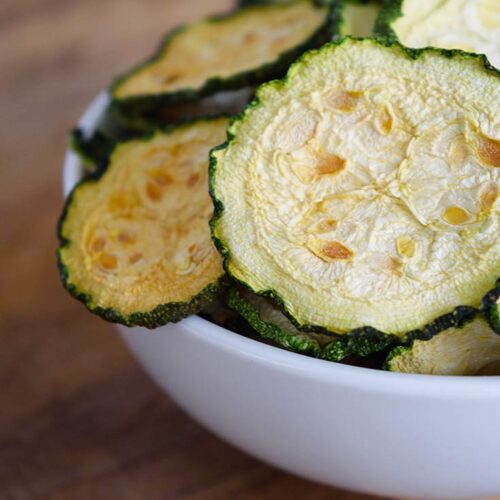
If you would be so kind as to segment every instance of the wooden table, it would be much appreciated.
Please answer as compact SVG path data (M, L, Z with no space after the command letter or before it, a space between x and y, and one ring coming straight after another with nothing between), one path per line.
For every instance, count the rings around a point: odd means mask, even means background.
M0 216L1 220L0 243L0 496L1 500L68 499L257 499L305 498L310 499L365 499L369 498L316 485L261 464L217 439L189 418L155 387L127 352L110 325L93 316L63 291L55 268L55 226L62 202L60 176L66 135L90 99L116 75L151 52L166 29L184 21L229 7L228 0L4 0L0 4Z

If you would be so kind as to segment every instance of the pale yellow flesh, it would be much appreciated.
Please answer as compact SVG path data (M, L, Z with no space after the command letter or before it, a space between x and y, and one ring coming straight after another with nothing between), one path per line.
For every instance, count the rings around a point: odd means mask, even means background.
M404 45L416 48L431 46L449 49L460 49L471 52L484 53L493 65L500 68L500 0L404 0L402 8L403 15L392 25L393 30Z
M91 295L94 306L111 307L123 314L148 311L160 304L188 301L208 285L216 281L223 273L220 257L211 240L208 222L214 210L208 192L208 154L210 149L223 141L228 120L224 118L198 123L180 128L171 133L156 133L153 139L132 141L119 146L113 154L110 165L98 183L92 182L78 188L70 205L62 233L72 243L62 251L62 259L69 271L69 279L79 290Z
M325 21L327 7L318 7L310 0L299 0L285 5L273 5L248 8L224 20L218 21L204 21L193 24L174 36L159 58L133 74L120 84L115 90L115 97L121 99L138 95L167 93L182 89L197 89L202 87L206 81L214 77L225 78L256 68L276 60L280 54L297 46L306 41Z
M343 9L343 22L341 34L345 36L349 35L354 36L366 37L372 35L374 25L378 14L380 10L380 5L372 3L366 4L359 4L347 3Z
M345 41L338 49L308 55L307 62L293 68L286 85L268 84L257 92L261 103L231 128L236 137L227 149L217 152L216 195L225 207L215 233L230 249L229 270L256 291L273 290L280 296L290 314L302 324L320 325L339 333L369 325L388 333L401 334L422 326L459 305L479 306L482 296L493 287L500 271L500 202L498 196L500 177L500 103L498 99L498 79L486 73L476 61L451 60L428 54L414 62L397 48L382 49L369 40L363 42Z
M405 373L460 376L462 375L493 374L491 370L497 362L500 362L500 336L491 329L483 318L475 320L461 329L451 328L438 334L428 341L415 341L409 350L398 355L391 359L389 363L389 370ZM500 368L495 374L500 375Z

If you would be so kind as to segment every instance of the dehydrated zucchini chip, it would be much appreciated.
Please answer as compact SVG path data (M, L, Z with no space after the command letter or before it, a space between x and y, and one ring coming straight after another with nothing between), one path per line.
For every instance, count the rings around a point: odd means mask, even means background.
M367 2L362 2L350 0L341 0L341 16L342 20L340 28L340 35L349 35L362 37L366 37L372 35L377 17L381 9L381 4L375 1Z
M470 52L484 53L495 67L500 67L500 2L495 0L386 0L385 5L378 18L376 32L380 34L399 39L404 45L414 48L433 46L448 49L459 49Z
M443 375L472 375L488 373L488 369L492 368L500 362L500 336L493 332L484 317L480 316L461 328L450 328L427 340L417 340L409 347L398 346L390 353L384 368L392 371L407 373Z
M367 326L402 337L434 334L469 316L495 284L500 272L500 128L499 73L486 67L481 57L463 53L449 54L437 49L413 50L373 39L357 40L347 38L306 54L292 67L285 79L260 86L253 101L229 127L229 141L211 153L211 192L216 208L211 230L231 275L258 293L273 296L302 329L309 324L342 334Z
M158 54L151 60L117 81L112 88L112 95L116 103L129 111L154 109L160 105L194 101L217 92L254 85L282 75L297 56L309 48L318 46L327 41L337 32L336 12L327 2L321 3L310 0L294 0L285 4L249 6L227 15L194 23L177 30L167 37Z
M211 240L208 222L214 210L208 192L208 154L210 149L224 140L228 118L196 121L167 131L158 131L144 138L121 143L114 149L107 167L80 183L68 198L59 224L58 262L63 283L70 293L83 302L89 310L108 320L130 326L139 325L151 328L172 321L177 321L200 310L219 290L223 274L221 259Z
M331 361L341 361L350 356L367 356L373 353L383 351L389 346L395 344L397 339L378 335L375 331L371 336L365 332L361 334L352 334L348 336L337 336L299 330L270 299L255 294L241 287L234 287L229 290L226 300L228 306L239 313L262 338L273 342L273 344L291 351Z

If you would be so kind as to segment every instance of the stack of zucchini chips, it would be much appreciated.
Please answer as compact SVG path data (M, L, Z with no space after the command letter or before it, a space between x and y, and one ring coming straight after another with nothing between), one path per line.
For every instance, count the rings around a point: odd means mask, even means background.
M496 0L388 0L385 4L334 0L245 1L226 15L195 22L170 33L155 56L115 81L108 91L112 101L92 136L75 129L71 142L86 164L86 174L67 199L59 225L58 263L65 288L91 311L114 323L153 328L196 314L239 333L294 352L326 360L409 373L463 375L500 373L500 100L500 3Z

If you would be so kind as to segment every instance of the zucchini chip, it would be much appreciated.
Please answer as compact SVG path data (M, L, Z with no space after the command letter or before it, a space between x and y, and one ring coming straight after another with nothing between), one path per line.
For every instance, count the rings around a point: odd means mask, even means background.
M380 4L374 1L368 2L361 2L350 0L342 0L342 7L341 14L342 20L340 30L340 34L344 36L349 35L362 37L366 37L372 35L376 20L381 8Z
M320 333L301 331L276 307L270 299L257 295L246 289L233 287L229 290L226 300L228 306L240 314L263 339L270 341L276 346L295 352L331 361L341 361L352 356L359 356L364 357L384 350L389 346L394 345L396 339L392 339L387 336L367 335L334 336Z
M500 374L499 366L500 360L500 336L493 332L483 317L478 317L461 328L450 328L440 333L429 340L417 340L409 347L397 347L390 353L384 368L394 372L441 375L470 375L491 374L496 366L496 374Z
M211 240L208 222L214 210L208 192L208 154L210 149L224 140L228 118L196 121L167 131L158 131L146 137L117 144L106 167L80 183L68 198L59 224L58 262L63 283L70 293L85 304L89 310L108 320L129 326L138 325L150 328L176 321L197 312L214 297L222 284L223 272L221 259Z
M306 54L290 69L285 80L269 82L257 89L256 98L229 127L229 141L211 152L211 192L216 208L212 223L212 235L224 257L227 272L256 292L273 297L302 330L310 326L342 334L367 327L403 338L428 337L462 321L481 305L482 299L493 288L500 273L500 129L499 72L485 66L482 57L460 52L451 55L438 49L413 50L379 40L347 38Z
M194 101L217 92L251 86L283 75L291 62L306 49L319 46L337 33L337 19L335 10L327 3L318 3L312 0L293 0L285 4L249 6L227 15L194 23L177 30L168 36L155 57L118 80L112 87L112 95L116 103L129 112L148 112L162 105Z
M404 45L414 48L433 46L448 49L460 49L465 51L486 54L492 65L500 69L500 2L495 0L386 0L384 8L381 12L377 21L376 33L399 39Z

